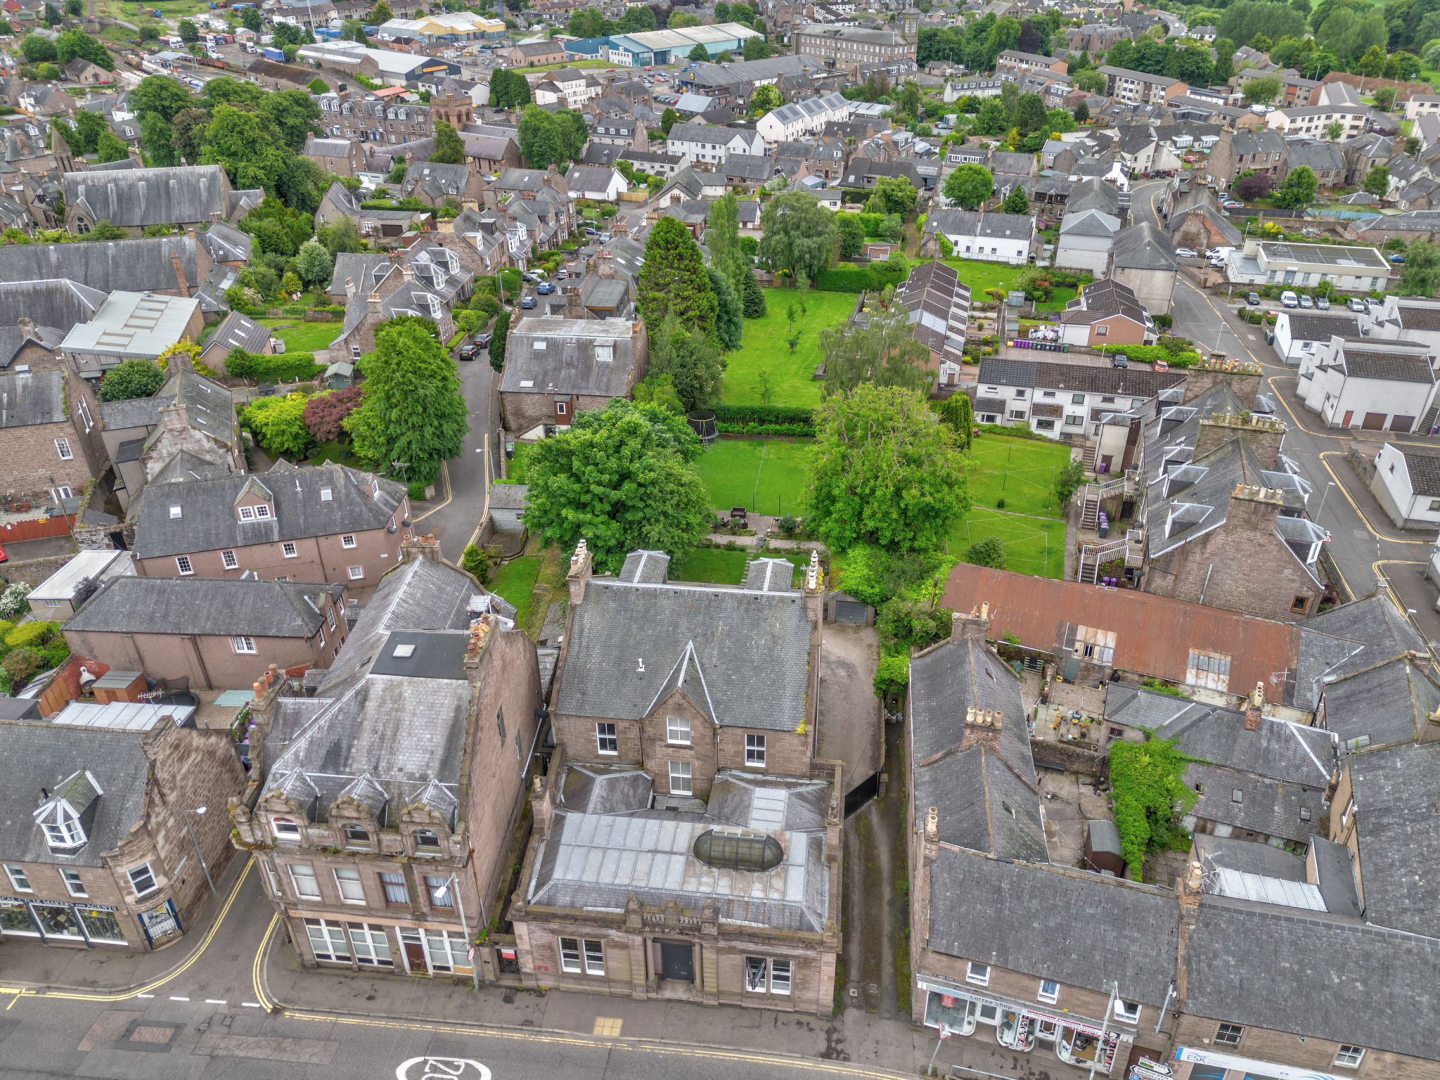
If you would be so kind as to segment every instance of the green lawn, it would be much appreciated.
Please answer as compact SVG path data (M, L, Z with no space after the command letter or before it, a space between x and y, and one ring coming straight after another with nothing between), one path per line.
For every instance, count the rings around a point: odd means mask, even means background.
M501 566L493 575L489 586L490 590L515 606L517 613L517 626L525 628L531 611L534 591L541 567L541 558L537 556L523 556Z
M288 352L315 352L327 349L332 341L339 336L342 330L342 324L338 322L308 322L286 317L282 318L265 318L256 321L275 330L275 336L284 342Z
M703 547L672 560L668 577L673 581L697 582L738 585L743 581L751 553L743 550ZM796 567L795 583L802 581L800 574L804 565L808 564L808 553L788 551L765 551L761 557L783 558Z
M822 384L812 377L822 358L819 333L829 327L843 324L854 310L859 297L853 294L809 291L804 296L806 314L799 315L797 292L789 289L764 289L768 314L759 320L745 320L742 347L728 355L722 397L724 404L761 404L760 371L768 371L773 395L770 403L777 406L810 407L820 402ZM795 352L791 353L785 341L790 335L787 311L792 302L797 305L797 326L801 336Z
M990 289L1008 291L1026 268L1005 263L950 258L943 261L958 271L962 283L971 289L973 301L978 302L984 299L985 292Z
M967 475L973 507L951 533L951 552L963 558L972 544L996 536L1005 544L1008 570L1039 576L1063 578L1066 527L1051 493L1054 477L1069 459L1068 449L1060 444L985 434L974 441L969 455Z
M517 442L514 448L514 453L507 465L507 471L506 482L516 484L526 484L526 463L527 457L532 447L530 443Z
M722 439L711 445L698 461L698 468L715 507L721 510L744 506L750 512L781 516L802 516L805 511L804 498L808 480L808 465L811 448L807 441L734 439Z

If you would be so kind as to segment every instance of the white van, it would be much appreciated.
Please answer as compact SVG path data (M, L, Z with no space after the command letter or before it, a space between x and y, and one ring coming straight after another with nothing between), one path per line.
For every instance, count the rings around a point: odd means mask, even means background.
M1299 308L1299 300L1297 294L1292 291L1286 290L1281 295L1281 302L1283 307L1288 308Z

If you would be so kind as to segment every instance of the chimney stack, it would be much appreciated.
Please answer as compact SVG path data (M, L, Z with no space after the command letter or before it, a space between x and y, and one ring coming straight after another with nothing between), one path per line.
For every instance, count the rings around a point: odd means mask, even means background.
M175 433L185 433L189 428L187 407L178 400L171 405L160 410L160 427L165 431Z
M968 615L956 611L952 616L952 640L977 639L983 643L987 636L989 627L989 607L988 602L973 608Z
M593 556L588 547L587 541L583 538L579 542L570 560L567 578L571 606L577 605L583 602L586 585L593 574Z
M1257 682L1247 701L1245 712L1244 727L1246 731L1255 732L1260 730L1263 716L1262 711L1264 700L1264 688L1262 682Z

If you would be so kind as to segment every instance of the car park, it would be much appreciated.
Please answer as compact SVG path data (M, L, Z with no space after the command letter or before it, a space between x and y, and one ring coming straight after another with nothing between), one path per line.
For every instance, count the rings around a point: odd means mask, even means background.
M1287 290L1281 294L1281 302L1283 307L1288 308L1297 308L1299 305L1299 299L1294 292Z
M1317 295L1315 298L1315 305L1318 310L1328 310L1331 306L1328 298L1322 295Z
M1300 294L1298 297L1298 303L1300 308L1309 310L1314 308L1314 300L1309 294Z
M1176 256L1182 258L1198 258L1199 256L1195 250L1187 247L1177 247L1175 251Z
M1246 301L1247 305L1252 306L1261 306L1261 299L1257 292L1252 291L1247 294Z

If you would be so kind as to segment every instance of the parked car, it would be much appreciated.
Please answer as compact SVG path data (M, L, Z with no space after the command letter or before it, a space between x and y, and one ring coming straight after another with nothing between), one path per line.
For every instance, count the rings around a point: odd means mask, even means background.
M1283 307L1288 308L1297 308L1299 305L1299 299L1293 291L1285 290L1281 296L1281 302Z
M472 361L476 359L479 353L479 347L474 343L466 343L460 347L457 358L461 361Z
M541 295L550 295L555 293L556 289L552 283L546 282L542 282L536 287L536 292Z
M1307 294L1299 294L1298 299L1299 307L1303 309L1312 310L1315 306L1313 298Z
M4 563L8 560L8 556L4 551L3 547L0 547L0 563Z
M1346 300L1346 306L1351 312L1360 313L1366 313L1368 310L1368 306L1362 298L1351 297Z
M1232 210L1244 208L1244 203L1233 199L1226 199L1221 204L1223 208Z
M1177 247L1175 251L1176 256L1180 258L1198 258L1199 254L1193 249L1186 247Z
M525 310L530 310L534 309L538 306L538 302L533 295L526 295L521 301L520 307Z
M474 340L477 348L488 348L493 340L493 334L489 331L485 331L476 335Z
M1124 354L1113 354L1111 358L1112 368L1123 369L1128 368L1128 357Z
M1250 306L1261 306L1261 299L1257 292L1251 290L1246 297L1246 303Z
M535 272L527 271L522 274L522 279L524 282L533 284L539 281L540 279Z
M1393 264L1398 265L1403 265L1407 261L1403 255L1396 254L1389 257L1389 261Z
M1328 298L1322 295L1317 295L1315 298L1315 305L1318 310L1328 310L1331 306Z

